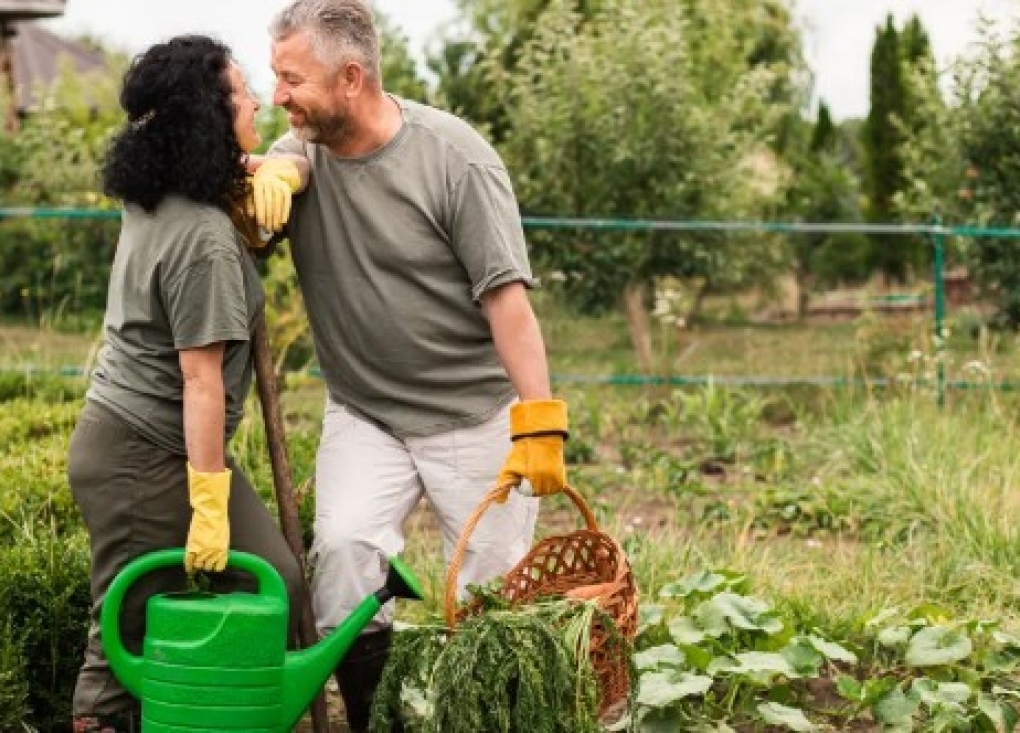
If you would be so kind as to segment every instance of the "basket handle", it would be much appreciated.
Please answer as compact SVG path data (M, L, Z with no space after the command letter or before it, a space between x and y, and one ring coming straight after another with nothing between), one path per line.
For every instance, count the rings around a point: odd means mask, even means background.
M470 537L487 509L494 503L506 500L511 490L515 489L515 484L509 483L492 488L484 497L465 523L447 570L445 584L444 609L447 626L452 630L456 624L456 592L457 580ZM597 521L591 509L581 494L570 485L565 485L563 491L572 501L583 517L587 529L594 532L599 532Z

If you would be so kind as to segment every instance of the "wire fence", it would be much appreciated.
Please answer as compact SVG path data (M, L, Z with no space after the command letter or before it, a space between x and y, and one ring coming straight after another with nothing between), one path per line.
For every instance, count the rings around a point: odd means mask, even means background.
M947 240L960 237L975 238L1020 239L1020 229L965 226L946 226L936 219L930 224L819 223L754 221L681 221L607 218L593 219L527 216L522 219L526 230L565 230L615 232L691 232L805 234L846 234L916 236L926 237L932 249L932 282L933 338L935 346L935 374L931 384L939 403L943 405L947 389L993 388L1007 391L1017 389L1020 385L1006 380L992 384L947 378L941 352L945 345L947 312L945 267ZM708 383L757 386L786 386L802 384L834 387L857 386L885 386L894 381L880 378L863 379L823 376L812 377L689 375L648 376L644 375L616 375L605 377L554 375L555 381L618 385L702 385ZM23 218L42 219L120 219L119 209L0 207L0 221ZM76 367L61 367L54 370L66 374L76 373Z

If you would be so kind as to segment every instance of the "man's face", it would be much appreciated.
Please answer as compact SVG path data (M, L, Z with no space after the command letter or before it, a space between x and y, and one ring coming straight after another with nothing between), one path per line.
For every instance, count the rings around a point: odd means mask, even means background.
M272 45L272 67L277 79L273 97L274 105L283 107L288 113L288 121L297 136L303 140L339 148L352 132L346 89L341 68L332 70L316 58L306 35L302 30Z

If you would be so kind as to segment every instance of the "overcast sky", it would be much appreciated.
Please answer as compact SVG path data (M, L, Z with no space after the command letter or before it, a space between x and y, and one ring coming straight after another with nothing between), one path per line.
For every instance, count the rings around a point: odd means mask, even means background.
M1020 0L797 0L798 17L805 30L806 53L816 76L816 96L826 100L836 118L866 115L868 103L868 58L876 26L882 23L889 12L900 22L916 12L929 32L940 66L966 51L975 38L975 26L981 12L1003 27L1020 17ZM58 32L87 33L131 53L172 34L189 31L207 32L227 42L248 74L254 88L266 99L274 82L269 66L267 23L274 12L285 5L285 0L173 0L157 3L134 0L68 0L64 18L46 22ZM454 0L376 0L376 7L389 16L409 38L413 52L421 59L424 47L442 25L456 20Z

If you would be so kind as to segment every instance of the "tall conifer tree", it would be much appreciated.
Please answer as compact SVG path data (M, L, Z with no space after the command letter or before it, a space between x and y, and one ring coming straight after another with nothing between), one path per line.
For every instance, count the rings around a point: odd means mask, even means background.
M884 27L876 28L876 37L871 56L870 110L863 131L867 170L866 189L868 200L868 220L874 223L894 223L898 219L894 206L894 197L904 184L904 170L901 151L903 139L901 123L904 118L904 96L903 67L900 49L900 38L890 13ZM871 266L898 280L905 279L907 267L902 253L905 243L898 235L873 235L872 240Z

